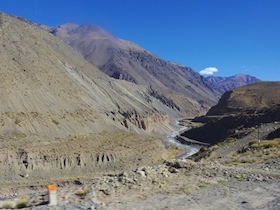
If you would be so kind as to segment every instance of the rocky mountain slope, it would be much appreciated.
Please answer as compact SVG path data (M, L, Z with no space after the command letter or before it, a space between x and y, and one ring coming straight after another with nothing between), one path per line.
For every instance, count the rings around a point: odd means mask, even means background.
M280 104L280 82L260 82L237 88L228 92L222 96L218 104L210 109L207 114L208 116L215 115L222 115L243 112L256 112L260 111L264 109L269 109L275 106Z
M179 111L164 104L157 98L151 95L149 89L132 83L111 78L89 63L76 51L57 38L26 20L1 13L2 23L0 30L0 99L1 103L0 112L0 156L1 178L11 181L24 181L26 173L33 181L44 178L43 174L49 179L54 174L64 178L71 170L75 174L85 174L94 171L114 170L146 162L161 160L165 154L165 150L157 135L161 135L171 130L169 122L170 117L180 116Z
M205 79L218 89L221 94L225 93L225 92L238 87L246 85L252 83L261 81L255 77L249 76L251 75L238 74L238 75L227 77L220 77L210 76Z
M230 89L257 81L259 79L246 75L238 75L226 78L218 77L212 77L204 78L188 67L165 61L150 52L131 42L120 39L116 37L99 27L88 24L79 25L71 23L67 23L54 28L39 26L46 29L79 51L88 61L97 66L108 75L114 78L124 80L138 84L146 85L151 87L151 91L160 93L163 102L167 102L189 116L204 113L208 108L216 103L221 94Z
M216 154L198 162L187 160L171 160L178 148L165 148L157 133L163 133L169 130L168 116L175 117L181 115L174 105L155 90L124 81L111 79L89 63L78 53L55 37L26 20L0 13L1 17L0 28L0 99L1 103L0 112L0 209L30 208L35 209L54 209L48 205L47 185L54 182L57 186L58 209L187 209L207 209L211 202L211 209L279 209L279 138L257 147L255 142L249 142L250 149L256 148L253 152L247 149L230 156L227 145ZM267 117L273 119L279 111L278 100L269 101L269 97L262 97L260 105L247 108L246 115L252 113L252 108L258 110L252 115ZM259 132L255 129L252 134L264 137L264 130L273 129L268 138L273 138L279 134L280 123L274 122L261 127ZM248 103L245 96L243 102L235 102L224 105L231 115L235 115L240 106L237 104ZM242 141L251 139L251 134L240 139ZM254 93L255 89L262 90L253 86L249 93ZM208 122L212 115L207 118L198 118ZM278 82L267 87L278 87ZM275 104L275 108L270 108L270 104ZM236 149L235 141L231 147ZM270 95L277 97L278 93ZM266 114L266 109L272 114Z
M9 129L3 132L3 133L10 137L20 130L29 136L33 133L33 137L39 139L47 136L51 133L57 137L64 136L65 133L89 131L93 132L103 130L104 125L112 125L117 128L128 127L129 122L135 118L135 124L138 118L140 126L142 120L143 126L149 129L145 122L145 116L154 116L162 112L175 114L176 112L149 95L146 89L127 82L114 80L108 77L86 61L79 54L59 40L46 32L28 23L6 15L2 15L4 23L1 28L1 82L1 113L8 118L3 120L2 130ZM81 121L79 125L75 125L75 119ZM10 130L13 123L19 126ZM38 121L38 123L30 125L31 121ZM40 130L41 125L45 125L44 130ZM62 128L56 130L57 126Z
M212 144L225 140L230 137L237 138L241 137L255 130L257 127L267 123L272 123L280 121L280 82L261 82L255 83L234 89L225 93L220 100L218 104L210 109L206 116L198 117L193 120L196 122L202 122L204 125L190 130L184 133L183 136L200 141ZM267 137L270 133L276 132L272 129L267 130Z
M79 25L68 23L55 28L48 28L49 31L76 49L90 62L98 67L104 72L111 77L150 87L151 93L156 93L161 101L170 105L171 104L186 115L193 116L205 112L208 108L216 103L219 96L218 91L211 87L204 78L190 68L165 61L137 45L131 42L119 39L115 37L101 28L89 24Z

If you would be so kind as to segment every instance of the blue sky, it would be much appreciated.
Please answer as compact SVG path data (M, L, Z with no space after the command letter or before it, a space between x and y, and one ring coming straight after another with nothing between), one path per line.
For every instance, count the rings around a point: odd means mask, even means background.
M24 17L34 22L54 26L67 22L84 23L91 23L102 27L120 38L133 41L143 47L164 59L189 66L198 72L206 68L214 70L214 76L230 76L240 73L253 75L263 80L280 80L280 0L117 0L50 0L46 1L38 0L0 0L0 11Z

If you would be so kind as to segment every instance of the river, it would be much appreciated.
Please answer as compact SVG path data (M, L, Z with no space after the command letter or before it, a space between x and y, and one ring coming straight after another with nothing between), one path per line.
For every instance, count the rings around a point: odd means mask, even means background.
M171 144L175 146L177 146L184 149L185 151L184 153L176 157L177 159L180 158L186 158L196 153L200 150L201 146L197 145L191 145L183 144L176 140L176 136L180 135L181 134L185 131L189 129L189 127L183 126L180 125L179 121L174 122L179 129L172 132L168 135L165 137L165 141L166 141Z

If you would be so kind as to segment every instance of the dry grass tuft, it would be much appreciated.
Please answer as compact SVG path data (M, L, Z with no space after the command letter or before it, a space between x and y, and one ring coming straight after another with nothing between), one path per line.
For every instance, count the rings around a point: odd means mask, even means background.
M185 151L182 149L177 147L171 146L167 145L169 146L166 146L167 156L167 160L169 161L173 159L177 156L183 153Z
M278 139L270 140L264 140L260 141L260 146L258 140L253 140L249 142L249 146L254 149L257 148L259 148L259 145L261 149L265 149L275 147L275 148L279 148L280 146L280 138L276 138Z
M259 148L258 140L253 140L248 144L248 148L249 149L244 152L234 152L230 153L229 157L230 157L228 160L224 161L224 165L230 166L235 165L246 164L250 163L267 161L267 160L279 158L280 156L280 150L279 152L280 144L280 139L278 138L279 139L269 140L264 140L260 142L260 146Z
M186 194L189 195L191 194L191 190L188 186L184 185L180 188L181 190L182 191Z

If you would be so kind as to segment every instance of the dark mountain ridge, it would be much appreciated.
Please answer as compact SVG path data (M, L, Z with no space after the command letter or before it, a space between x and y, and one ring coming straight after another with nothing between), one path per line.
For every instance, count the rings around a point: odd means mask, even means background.
M251 75L238 74L233 76L227 77L220 77L210 76L206 78L206 80L218 89L220 92L222 94L227 91L235 88L238 87L252 83L261 81L255 77L249 76Z
M204 125L200 127L194 128L184 133L183 136L193 139L211 144L214 144L224 140L229 137L239 137L254 129L262 124L278 122L280 121L280 82L258 82L234 89L225 93L222 97L217 105L211 108L205 116L195 118L194 121L203 123ZM274 136L278 133L270 135Z

